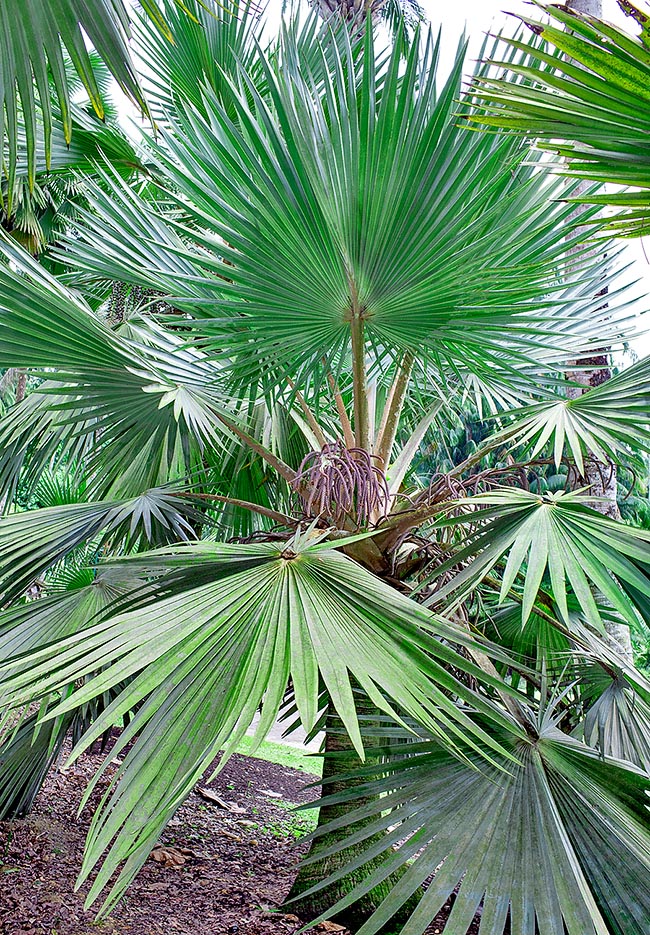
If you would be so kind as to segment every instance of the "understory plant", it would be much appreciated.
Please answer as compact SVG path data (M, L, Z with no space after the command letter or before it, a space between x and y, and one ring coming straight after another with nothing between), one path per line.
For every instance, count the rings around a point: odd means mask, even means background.
M318 826L288 903L309 921L331 915L368 935L389 925L419 935L452 897L446 933L463 934L481 909L480 935L626 935L643 929L649 915L650 684L607 640L607 622L622 622L641 633L650 618L650 533L599 514L585 478L589 462L631 464L649 445L650 362L642 361L573 399L567 371L624 342L632 324L613 245L600 238L595 208L577 219L567 186L520 133L475 131L476 104L463 91L464 41L449 76L438 74L439 39L426 30L379 48L369 27L360 38L314 17L285 24L270 44L247 7L203 3L186 13L165 1L159 7L175 43L136 19L142 82L157 130L141 142L147 169L133 182L105 161L76 223L55 254L67 272L56 277L6 236L0 242L0 357L4 365L38 373L40 385L0 419L0 592L1 814L25 812L47 765L74 723L73 761L120 720L125 726L83 800L101 783L103 792L91 823L80 879L104 917L123 895L174 813L215 758L223 765L260 711L254 742L262 741L281 713L311 734L325 730L325 760ZM476 444L450 458L450 439L470 407L488 427ZM38 490L45 506L13 509L18 490ZM124 752L121 763L107 779L109 761Z

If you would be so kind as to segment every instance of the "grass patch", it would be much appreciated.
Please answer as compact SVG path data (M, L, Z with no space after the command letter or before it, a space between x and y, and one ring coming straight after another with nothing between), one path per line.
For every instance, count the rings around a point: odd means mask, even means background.
M297 812L292 810L296 807L291 803L278 801L273 803L288 810L286 816L273 821L268 821L261 827L267 832L275 837L282 838L290 837L299 839L314 831L317 825L318 808L308 809Z
M307 754L301 748L285 744L263 741L255 752L251 752L253 744L253 737L245 736L239 745L236 752L242 755L250 756L315 775L320 776L322 772L322 757Z

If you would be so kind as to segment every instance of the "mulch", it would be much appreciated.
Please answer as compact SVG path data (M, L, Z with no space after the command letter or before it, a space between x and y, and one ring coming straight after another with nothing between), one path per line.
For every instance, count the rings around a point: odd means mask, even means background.
M166 828L157 847L122 900L105 921L94 922L94 911L82 908L88 883L75 894L74 883L81 864L84 841L91 815L89 807L77 817L79 802L87 783L104 757L90 752L68 770L52 770L27 820L0 822L0 935L292 935L302 926L299 918L280 908L295 875L297 862L307 845L300 843L301 821L286 805L310 802L315 793L304 786L317 778L301 771L236 754L212 783L198 783L204 794L193 792ZM449 910L447 906L427 931L440 933ZM97 801L117 766L112 766L90 801ZM315 932L345 934L343 928L326 922ZM229 805L232 811L211 799L211 794ZM477 919L467 935L477 933Z

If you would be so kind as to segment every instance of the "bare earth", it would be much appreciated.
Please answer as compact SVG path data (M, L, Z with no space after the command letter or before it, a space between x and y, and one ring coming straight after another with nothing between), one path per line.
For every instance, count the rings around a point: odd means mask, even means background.
M87 884L78 893L73 893L90 816L89 807L77 818L77 808L87 782L104 757L89 753L68 771L52 770L28 820L0 823L0 935L232 935L292 935L301 927L300 919L280 907L290 887L300 854L307 848L298 840L309 827L309 818L291 810L291 805L309 802L317 790L305 790L305 784L317 778L297 770L236 754L212 784L199 783L204 795L194 791L166 829L158 847L109 919L96 923L93 911L82 908ZM450 908L446 906L427 932L440 932ZM317 932L345 935L345 930L331 922L317 928ZM108 776L90 800L95 803L107 786ZM477 919L469 932L477 931ZM221 802L210 800L215 793Z

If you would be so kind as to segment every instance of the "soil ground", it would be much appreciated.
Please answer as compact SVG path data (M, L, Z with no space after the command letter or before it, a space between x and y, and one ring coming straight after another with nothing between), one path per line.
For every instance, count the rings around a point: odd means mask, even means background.
M230 805L232 811L194 791L165 830L159 844L122 901L105 921L95 923L93 910L84 911L83 905L87 884L74 894L74 881L79 869L90 816L88 808L77 818L77 808L86 784L104 757L88 753L68 770L53 769L27 820L0 823L0 935L293 935L300 927L300 920L279 908L291 885L297 861L306 848L298 839L315 824L315 811L294 813L290 806L311 801L315 790L305 789L305 783L317 780L303 771L236 754L212 784L200 783L198 788L212 792ZM444 911L429 928L429 933L441 932L444 926ZM325 922L319 932L346 934L339 926ZM95 802L107 784L110 773L91 800Z

